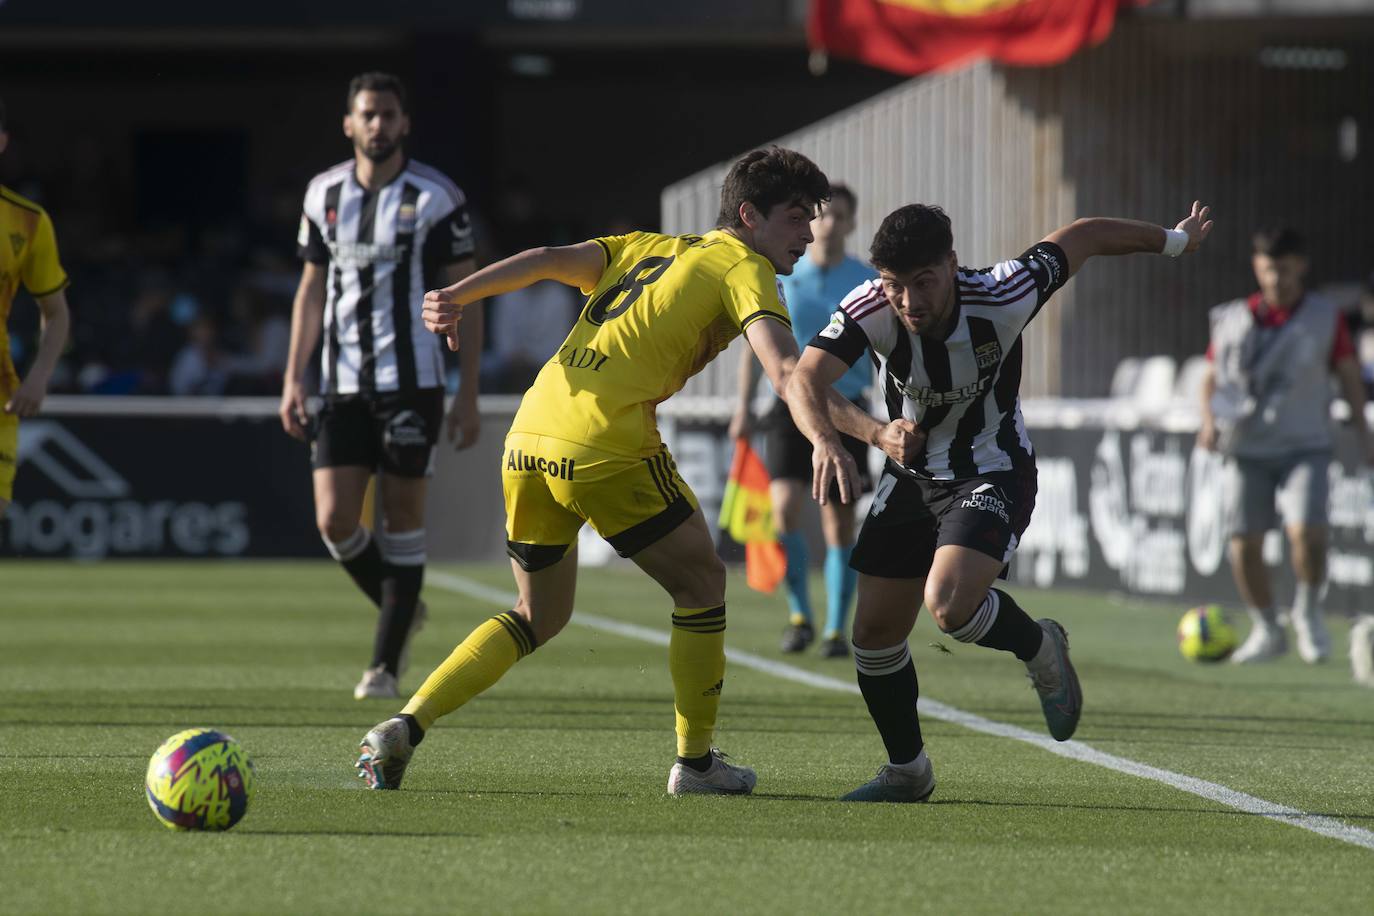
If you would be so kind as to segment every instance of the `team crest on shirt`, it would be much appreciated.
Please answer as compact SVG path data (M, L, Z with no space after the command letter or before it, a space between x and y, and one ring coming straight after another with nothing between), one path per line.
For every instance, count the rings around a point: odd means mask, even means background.
M999 342L995 340L978 346L973 351L978 369L988 368L999 363L1002 357L1002 351Z
M337 209L332 207L326 209L325 216L325 221L328 226L333 227L337 221Z
M783 282L782 282L781 278L776 278L777 295L780 303L786 308L786 300Z
M398 210L396 228L396 235L409 235L415 233L416 219L416 206L412 203L402 203Z

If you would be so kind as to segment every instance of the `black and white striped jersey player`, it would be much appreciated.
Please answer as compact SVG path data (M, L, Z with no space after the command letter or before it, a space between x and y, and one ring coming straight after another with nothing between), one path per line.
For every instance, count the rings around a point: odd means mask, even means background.
M840 431L883 449L888 460L850 561L859 576L853 643L860 687L890 756L876 778L848 795L853 800L924 801L935 784L916 718L917 681L906 640L923 601L942 630L956 640L1011 652L1028 665L1052 737L1065 741L1074 733L1083 704L1063 627L1051 619L1032 620L1003 589L994 588L1031 517L1036 491L1035 459L1020 411L1021 333L1052 296L1091 256L1154 252L1174 256L1195 250L1210 231L1208 209L1197 203L1173 231L1144 222L1104 218L1081 219L1054 232L1016 257L979 270L959 266L949 219L939 207L909 204L886 217L874 238L870 258L880 277L853 290L803 353L786 391L796 425L813 441L813 496L823 503L834 478L845 501L858 493L853 459L840 443ZM884 424L829 392L831 383L864 357L877 365L890 419Z
M357 699L398 696L397 678L409 639L426 618L419 596L426 559L424 520L426 481L442 427L458 449L475 443L480 429L477 396L483 327L480 306L468 310L463 321L462 385L446 415L443 342L424 327L420 308L428 285L455 283L474 270L474 239L463 192L445 175L406 156L404 144L409 128L404 86L391 74L364 72L350 82L342 130L353 146L353 157L315 176L306 192L298 239L302 275L293 307L292 334L279 414L286 433L310 443L318 527L328 549L380 613L371 662L354 692ZM312 418L307 411L306 371L313 352L321 341L320 408ZM368 484L375 474L383 524L375 537L360 520Z

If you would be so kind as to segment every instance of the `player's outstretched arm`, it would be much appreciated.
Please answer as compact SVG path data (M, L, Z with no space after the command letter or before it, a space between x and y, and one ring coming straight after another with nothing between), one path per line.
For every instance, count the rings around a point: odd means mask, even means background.
M426 326L431 332L448 334L450 349L457 351L459 343L456 328L464 306L477 300L524 288L542 280L552 280L583 289L593 289L599 281L605 266L604 249L595 242L589 241L573 245L530 249L489 265L458 282L442 289L425 293L422 314Z
M1190 215L1181 220L1172 231L1151 223L1132 220L1098 217L1080 219L1051 233L1044 241L1056 244L1067 256L1069 276L1073 275L1089 257L1110 256L1138 253L1159 253L1174 257L1195 251L1210 233L1213 223L1209 218L1210 208L1194 200Z

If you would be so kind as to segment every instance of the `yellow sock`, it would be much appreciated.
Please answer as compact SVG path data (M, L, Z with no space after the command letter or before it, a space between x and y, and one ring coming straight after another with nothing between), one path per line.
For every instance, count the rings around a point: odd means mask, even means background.
M531 653L535 647L534 634L525 620L512 612L506 612L490 619L476 628L424 682L401 712L414 716L421 727L427 731L436 719L453 711L496 683L518 660Z
M676 608L673 615L669 651L669 664L674 687L678 756L690 758L701 757L710 751L725 669L724 634L726 621L725 606L701 609Z

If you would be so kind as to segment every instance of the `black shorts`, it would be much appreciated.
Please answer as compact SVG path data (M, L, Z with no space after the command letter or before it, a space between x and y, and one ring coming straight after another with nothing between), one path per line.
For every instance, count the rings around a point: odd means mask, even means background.
M313 467L363 466L399 477L420 478L428 474L443 415L444 390L436 387L404 392L381 392L373 394L326 395L314 420L311 441Z
M915 477L888 467L880 480L851 557L851 567L863 574L888 578L923 578L929 573L937 547L951 544L971 548L1007 564L1030 520L1037 490L1036 470L1033 463L1020 468L957 480L934 480Z
M763 420L762 426L765 432L765 464L771 478L777 480L798 480L810 485L813 479L812 444L796 426L785 403L779 399ZM841 439L846 449L854 458L858 467L861 492L867 493L874 489L868 461L869 446L860 440L842 434ZM837 484L831 484L830 500L838 501L839 495ZM868 412L863 402L855 401L855 405Z

